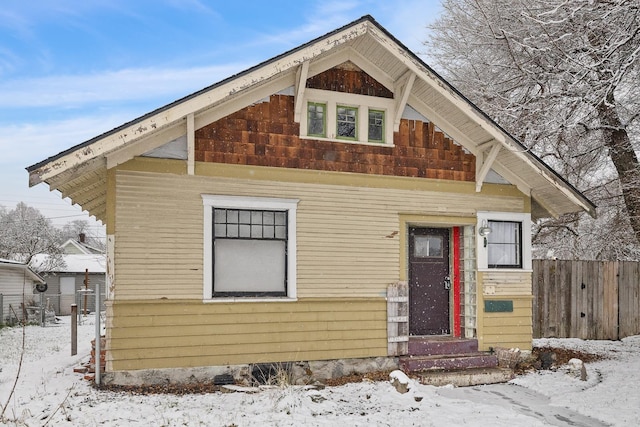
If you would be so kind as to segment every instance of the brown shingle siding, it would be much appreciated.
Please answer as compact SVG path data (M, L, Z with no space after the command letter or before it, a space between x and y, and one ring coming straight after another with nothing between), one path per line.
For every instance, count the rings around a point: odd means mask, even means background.
M399 132L394 133L394 147L346 143L322 140L305 139L299 138L299 124L293 121L294 97L285 95L272 95L269 101L247 107L196 131L196 161L290 168L430 178L464 181L473 181L475 177L475 157L462 149L430 123L414 120L401 120ZM350 80L348 84L356 84Z

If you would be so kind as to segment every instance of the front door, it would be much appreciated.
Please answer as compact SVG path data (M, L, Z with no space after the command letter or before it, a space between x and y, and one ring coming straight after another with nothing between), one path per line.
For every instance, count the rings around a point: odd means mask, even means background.
M450 317L449 313L450 301L449 294L451 285L449 275L449 229L439 228L409 228L409 329L410 335L450 335Z

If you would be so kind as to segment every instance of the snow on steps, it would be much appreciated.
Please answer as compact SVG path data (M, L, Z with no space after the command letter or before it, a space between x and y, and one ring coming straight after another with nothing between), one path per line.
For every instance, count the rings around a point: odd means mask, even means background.
M409 343L409 350L410 356L401 357L399 361L401 369L417 377L421 383L438 386L450 384L457 386L467 386L507 382L514 378L513 369L499 367L498 358L495 354L479 352L477 340L448 337L430 337L411 337Z

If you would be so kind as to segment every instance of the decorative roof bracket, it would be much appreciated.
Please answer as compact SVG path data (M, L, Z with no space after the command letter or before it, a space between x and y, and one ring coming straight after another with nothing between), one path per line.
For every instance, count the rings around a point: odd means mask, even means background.
M488 154L483 156L484 160L480 168L476 172L476 192L480 192L482 188L483 182L487 175L500 150L502 147L500 143L496 141L492 141L494 142L490 144L491 148ZM480 152L484 155L484 150Z
M195 175L195 124L194 113L191 113L186 116L187 138L187 171L188 175Z
M396 107L394 125L394 132L399 131L399 127L403 111L407 103L408 98L416 78L416 74L409 69L399 80L394 89L394 95L396 98Z
M299 123L301 119L302 109L303 105L304 93L309 70L310 61L308 60L302 63L298 68L296 72L295 91L295 98L294 121Z

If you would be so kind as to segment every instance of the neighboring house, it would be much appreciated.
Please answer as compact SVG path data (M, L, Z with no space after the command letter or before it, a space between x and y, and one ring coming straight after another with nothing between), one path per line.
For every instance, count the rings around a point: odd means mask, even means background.
M29 312L26 307L32 307L36 305L36 301L39 301L39 296L33 295L39 293L34 289L37 284L45 284L45 280L31 269L25 264L15 261L0 259L0 324L11 323L22 320L29 317Z
M47 280L48 288L44 296L48 299L49 307L54 310L57 315L71 315L71 304L77 304L79 310L93 312L95 307L95 295L96 283L100 286L103 296L105 292L106 255L102 254L68 254L62 256L64 264L53 269L39 273ZM33 263L38 263L38 257L47 255L38 255ZM102 297L102 309L104 311L104 297ZM88 287L84 282L88 278ZM85 295L84 290L90 291Z
M104 256L104 251L98 248L92 246L86 243L86 235L80 232L78 240L69 239L61 245L64 253L69 255L76 254L103 254Z
M49 285L45 295L51 308L59 315L71 315L71 304L77 304L79 310L85 311L85 309L92 312L95 307L95 288L98 283L104 296L105 289L106 255L101 250L86 243L85 235L80 233L77 240L69 239L61 245L64 255L62 255L63 264L52 269L40 272ZM42 259L47 255L37 255L33 261L34 265L46 265ZM102 309L104 310L104 298L102 298ZM85 294L85 290L93 291ZM85 284L87 278L89 283Z
M396 356L430 353L408 341L470 338L481 351L499 347L532 348L531 220L582 211L594 214L595 205L485 115L368 15L328 34L27 168L32 186L44 181L107 225L107 270L106 381L123 382L136 371L168 376L195 367L222 373L253 363L357 359L396 360Z

